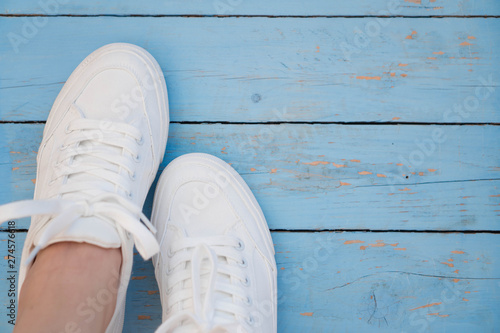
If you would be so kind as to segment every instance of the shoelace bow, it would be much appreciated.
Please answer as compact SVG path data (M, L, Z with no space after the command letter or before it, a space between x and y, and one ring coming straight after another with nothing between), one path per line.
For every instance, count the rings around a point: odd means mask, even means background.
M172 245L173 255L169 251L170 264L174 269L166 274L173 274L169 280L171 287L190 279L192 291L182 289L172 293L167 291L170 307L177 303L192 299L193 310L184 310L174 314L157 329L156 333L166 333L173 332L179 325L190 323L195 325L199 332L215 333L238 332L246 332L242 324L236 322L217 325L213 323L217 310L232 314L236 317L243 318L248 317L248 310L243 306L237 303L224 301L217 298L217 293L221 292L230 295L234 298L242 300L242 304L250 305L250 300L242 291L242 287L237 287L230 283L218 284L217 279L218 274L225 274L231 281L238 280L244 285L249 282L246 276L241 272L241 268L246 266L246 262L241 260L241 255L237 249L242 249L242 242L236 239L225 237L212 237L200 239L192 238L179 240ZM208 284L203 301L201 288L202 265L205 258L210 263ZM189 261L191 265L191 271L185 269L175 270L176 266L185 266ZM226 257L227 262L221 262L219 257Z
M137 249L146 260L159 251L159 246L153 234L157 231L138 206L127 198L114 192L118 190L128 196L132 195L129 188L124 187L123 175L118 174L120 170L125 170L129 175L131 179L135 178L133 163L138 161L137 146L142 144L141 133L133 126L123 123L111 123L97 120L79 119L70 123L66 131L67 135L65 144L61 148L61 159L55 163L56 174L51 183L55 182L60 178L80 174L88 174L104 181L74 181L61 185L55 193L48 192L47 196L55 198L40 200L26 200L15 202L0 206L0 222L36 215L49 215L54 216L46 225L37 245L26 260L25 264L30 263L40 250L44 248L53 237L69 228L78 218L94 216L109 220L120 226L133 236ZM122 152L128 152L129 157L124 154L118 154L111 156L105 153L107 146L122 149ZM63 199L60 195L75 194L81 199ZM84 163L74 163L76 158L84 159L90 156ZM95 195L95 190L101 188L103 193ZM94 192L85 194L85 190Z

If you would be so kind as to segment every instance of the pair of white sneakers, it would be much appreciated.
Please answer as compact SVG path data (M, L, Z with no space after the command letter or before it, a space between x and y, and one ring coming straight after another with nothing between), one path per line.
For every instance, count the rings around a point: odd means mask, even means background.
M165 151L168 133L169 117L166 85L160 66L146 50L134 45L119 43L105 46L92 53L74 71L59 94L48 117L37 159L38 164L34 200L15 202L0 207L0 220L5 221L33 215L23 250L19 290L38 251L53 243L67 241L90 243L105 248L121 248L122 262L116 309L106 332L122 332L126 292L132 269L134 243L144 260L152 257L161 297L163 323L156 332L277 332L277 273L271 236L264 216L255 198L244 181L232 167L216 157L205 154L187 154L172 161L162 173L155 192L151 222L142 214L142 208Z

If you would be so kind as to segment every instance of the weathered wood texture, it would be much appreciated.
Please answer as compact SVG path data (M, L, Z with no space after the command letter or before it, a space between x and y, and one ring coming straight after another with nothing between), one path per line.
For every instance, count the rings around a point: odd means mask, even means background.
M0 5L0 13L5 14L77 15L128 15L132 14L147 15L261 15L272 16L281 15L314 16L320 15L325 16L401 15L410 16L428 16L451 15L458 16L481 15L500 15L500 4L494 0L371 0L337 1L311 0L306 2L298 0L280 1L272 1L256 0L252 1L236 0L193 1L177 0L164 1L160 0L145 0L141 1L125 0L109 0L105 1L91 0L84 3L65 0L4 0Z
M102 45L116 41L130 42L146 47L158 60L164 71L169 91L172 121L289 122L381 122L500 123L498 83L500 79L500 41L500 20L489 18L404 19L358 18L271 18L112 17L0 17L0 25L6 34L0 41L0 121L45 120L55 98L68 76L85 56ZM33 21L41 26L23 37L23 32ZM20 43L9 41L16 35L24 39ZM287 110L286 118L281 115L282 110Z
M492 126L338 125L313 125L293 124L271 125L171 124L166 156L161 169L174 158L189 152L204 152L216 155L230 163L247 181L261 204L271 229L342 229L471 230L500 230L500 149L498 142L500 127ZM36 167L36 154L43 130L43 124L0 124L0 177L4 185L0 188L0 203L31 198L34 187ZM437 139L433 141L433 133L443 132ZM148 200L145 208L149 211L152 201Z
M472 331L493 332L500 324L500 318L497 310L500 305L500 269L498 264L500 252L499 235L485 234L362 233L356 232L332 233L302 233L274 232L273 236L279 275L279 332L366 332L370 331L397 332L468 332ZM129 288L125 328L123 332L152 332L161 322L160 302L151 261L144 262L137 254ZM2 293L1 317L6 318L5 304L9 301L6 293ZM6 233L1 232L0 251L6 252ZM0 323L0 332L11 332L11 327L3 319ZM16 238L19 256L24 233L18 233ZM7 280L0 279L0 291L8 290ZM7 260L0 260L1 271L6 271ZM268 314L263 308L261 315Z

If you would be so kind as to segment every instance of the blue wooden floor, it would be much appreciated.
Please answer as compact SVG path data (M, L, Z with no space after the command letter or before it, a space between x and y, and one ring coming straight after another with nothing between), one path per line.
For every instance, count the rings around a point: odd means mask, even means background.
M261 204L272 231L279 273L279 332L493 332L500 328L500 65L500 2L495 0L363 0L340 1L148 0L71 1L65 0L3 0L0 6L0 204L32 197L36 175L36 155L47 115L56 96L73 69L94 49L111 42L130 42L146 48L160 63L168 85L172 122L163 169L173 158L189 152L209 152L232 164L248 183ZM128 295L125 332L152 332L161 322L160 302L152 265L137 256ZM15 234L4 225L0 231L1 274L0 285L0 332L9 332L10 273L17 270L29 219L15 221ZM9 267L7 238L16 235L15 266ZM151 199L147 200L145 212L151 211Z

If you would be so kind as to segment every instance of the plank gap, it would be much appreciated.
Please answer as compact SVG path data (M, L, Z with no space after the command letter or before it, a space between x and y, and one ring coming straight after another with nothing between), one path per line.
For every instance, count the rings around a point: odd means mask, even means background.
M500 230L432 230L428 229L420 230L416 229L412 230L398 229L338 229L314 229L316 230L308 229L270 229L271 232L282 233L334 233L352 232L375 233L422 233L445 234L459 233L462 234L474 234L478 233L483 234L500 234Z
M436 122L383 122L369 121L365 122L355 121L285 121L251 122L218 121L170 121L170 124L193 125L280 125L284 124L301 125L379 125L388 126L411 125L424 125L453 126L499 126L500 123L496 122L486 122L464 123ZM45 124L46 120L16 120L12 121L6 120L0 120L0 124Z
M462 234L500 234L500 230L433 230L427 229L423 230L385 229L386 230L378 229L270 229L270 232L283 233L336 233L351 232L374 233L424 233L447 234L459 233ZM29 229L8 229L0 228L0 232L9 233L9 232L20 233L27 233Z
M132 17L159 18L170 17L193 18L289 18L293 19L308 18L352 18L356 19L363 18L400 18L411 19L434 18L500 18L500 15L420 15L416 16L404 15L257 15L224 15L178 14L48 14L0 14L0 17Z

